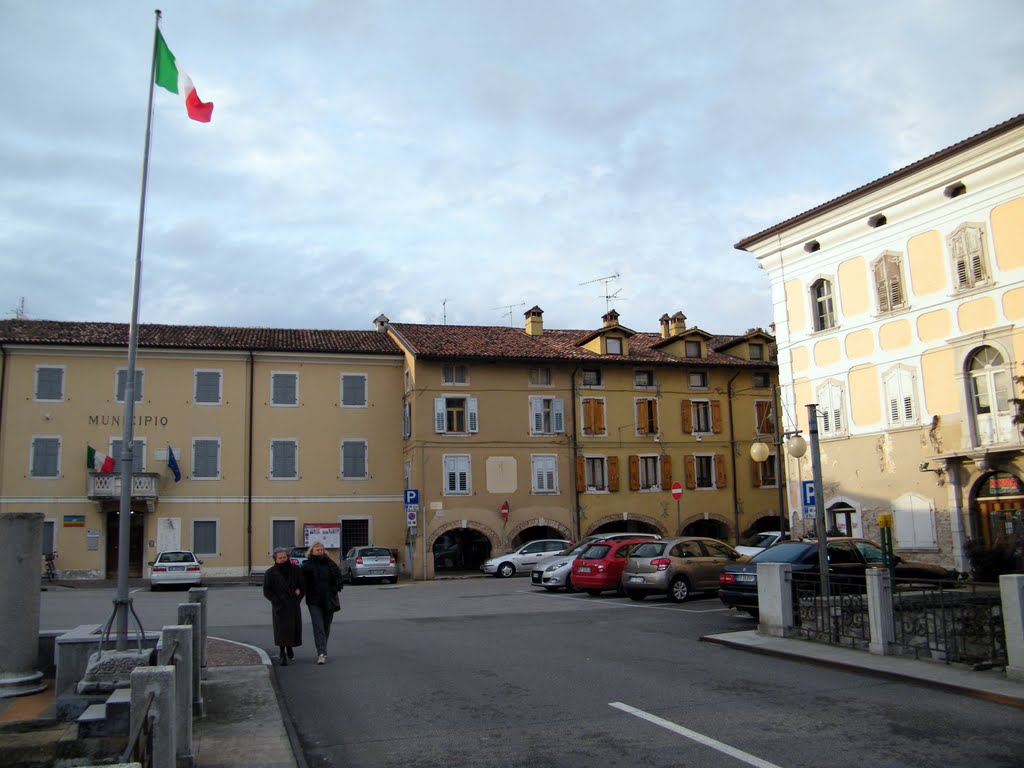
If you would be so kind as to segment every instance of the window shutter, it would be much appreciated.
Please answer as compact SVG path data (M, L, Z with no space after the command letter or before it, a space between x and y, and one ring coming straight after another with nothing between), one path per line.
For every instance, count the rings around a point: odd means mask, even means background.
M629 487L631 491L638 491L640 488L639 465L639 455L629 455L628 459L629 471Z
M582 407L582 419L583 423L582 428L583 434L587 435L591 435L594 433L593 424L593 399L584 399L581 401Z
M403 403L403 438L408 439L411 434L411 404L408 400Z
M717 488L722 489L727 487L725 468L724 455L720 454L715 454L714 458L715 468L715 480Z
M682 428L685 434L690 434L693 432L692 413L692 405L690 399L683 399L681 402Z
M581 455L576 458L576 490L578 493L582 493L586 491L585 460Z
M435 433L446 433L446 399L443 397L436 397L434 403Z
M595 434L602 434L606 431L605 422L605 401L600 399L595 399L595 418L594 422Z
M662 490L670 490L672 482L671 456L664 454L660 457L661 471L661 484Z
M654 434L660 433L658 417L658 401L653 399L650 401L651 419Z
M904 418L907 423L914 421L915 417L914 413L913 400L911 396L905 395L903 399Z
M559 398L551 400L552 416L552 431L555 433L564 433L564 401Z
M611 492L617 492L619 489L619 460L617 456L611 456L607 458L608 470L608 490Z
M543 433L543 399L539 398L530 398L529 402L530 410L530 432L535 435Z
M721 433L722 429L721 402L717 400L712 400L711 403L712 425L712 433Z
M751 476L751 483L753 488L757 488L761 487L761 463L751 459L751 467L752 471ZM773 457L769 456L767 460L771 461Z
M343 463L342 461L342 477L345 479L358 479L367 477L366 460L366 444L361 441L344 441L342 444Z
M466 399L467 407L467 413L468 433L476 433L479 431L478 426L478 399L471 397Z
M691 455L685 456L685 470L686 488L691 490L696 489L696 480L695 457Z
M132 473L140 473L144 471L144 445L142 441L138 440L133 440ZM110 444L110 454L115 464L112 473L119 473L121 470L120 466L121 460L123 441L122 439L113 439Z
M293 405L297 404L297 375L289 373L277 373L272 375L272 403L276 405Z
M219 476L218 455L218 443L214 440L198 440L193 443L193 478L215 478Z
M199 403L218 403L220 400L220 373L217 371L198 371L195 375L195 401Z
M63 369L59 368L41 368L37 370L37 387L35 395L36 399L43 400L58 400L63 399Z
M281 440L279 441L272 441L271 446L272 461L271 476L276 479L288 479L297 477L296 450L295 441Z
M342 403L346 406L365 406L367 402L366 391L366 377L362 375L342 375Z
M636 400L636 431L642 434L648 432L649 416L649 401L645 399Z

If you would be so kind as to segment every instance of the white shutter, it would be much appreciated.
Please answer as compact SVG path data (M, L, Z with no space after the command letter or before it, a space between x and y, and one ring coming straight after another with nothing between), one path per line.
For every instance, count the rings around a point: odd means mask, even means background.
M564 401L559 398L557 399L552 399L552 431L555 433L564 433Z
M530 406L530 428L531 434L543 434L543 404L544 402L542 398L530 398L529 402Z
M411 404L407 401L403 403L403 438L408 439L411 434Z
M435 433L446 433L446 400L443 396L434 399Z
M478 403L477 398L470 397L466 399L467 409L467 415L468 433L478 433Z

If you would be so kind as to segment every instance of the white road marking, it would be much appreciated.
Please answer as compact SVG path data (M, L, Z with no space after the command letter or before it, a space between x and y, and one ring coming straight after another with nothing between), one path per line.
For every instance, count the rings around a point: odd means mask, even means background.
M735 758L743 762L758 768L780 768L779 766L737 749L709 737L686 728L664 719L635 708L620 702L613 702L608 705L647 721Z

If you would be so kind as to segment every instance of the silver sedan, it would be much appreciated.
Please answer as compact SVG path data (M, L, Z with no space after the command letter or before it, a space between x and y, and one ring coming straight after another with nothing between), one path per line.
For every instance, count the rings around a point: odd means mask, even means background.
M626 594L633 600L643 600L647 595L656 594L665 595L672 602L681 602L689 598L693 592L717 591L720 573L726 565L748 559L723 542L713 539L693 537L683 537L641 544L630 553L620 583Z

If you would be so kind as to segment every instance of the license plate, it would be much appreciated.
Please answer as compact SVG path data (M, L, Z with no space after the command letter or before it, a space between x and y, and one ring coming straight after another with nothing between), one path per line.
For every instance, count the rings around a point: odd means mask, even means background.
M578 569L579 574L580 573L591 573L591 567L585 566L583 566Z
M185 570L185 566L170 566L168 570L171 571L181 571Z
M736 582L747 583L752 583L756 582L756 574L736 574Z
M372 574L382 574L386 572L382 569L371 569L370 572Z
M532 583L541 583L542 579L542 574L538 572L534 572L530 574Z
M638 576L630 577L629 576L628 583L645 583L644 577Z

